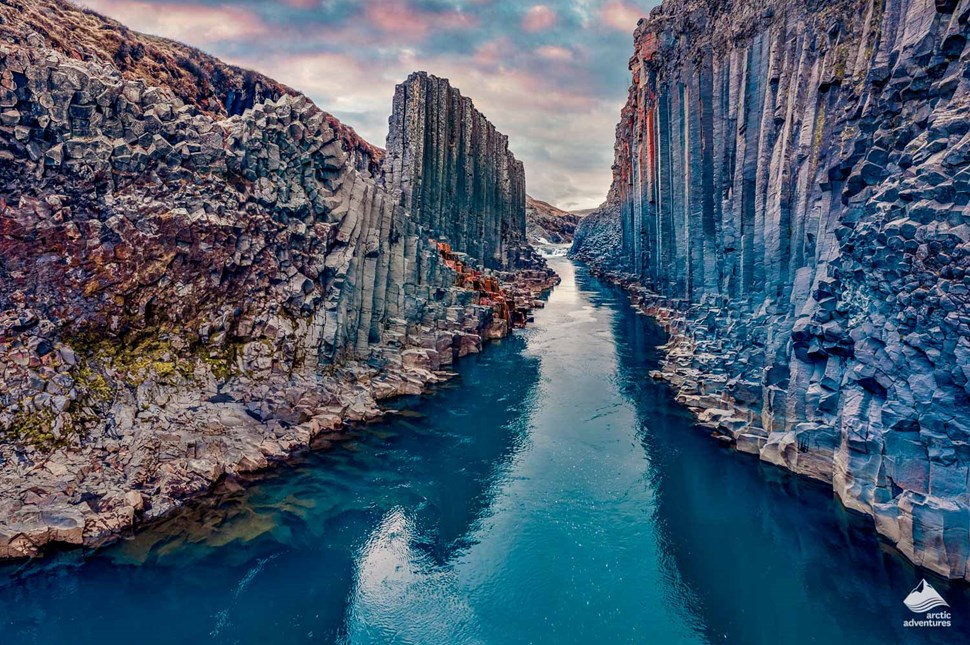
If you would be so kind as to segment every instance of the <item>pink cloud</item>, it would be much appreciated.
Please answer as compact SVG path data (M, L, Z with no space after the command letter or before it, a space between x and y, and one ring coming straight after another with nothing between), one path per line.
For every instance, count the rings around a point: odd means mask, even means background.
M573 52L565 47L546 45L540 47L536 50L537 54L544 59L558 61L567 61L573 59Z
M534 5L527 11L522 20L522 27L525 31L532 32L537 32L547 30L556 24L558 17L555 11L547 6L543 5Z
M403 0L389 0L388 2L372 3L368 4L365 10L365 18L383 32L400 36L405 40L413 42L423 40L431 30L453 30L474 28L477 24L474 18L458 10L442 12L427 12L412 6Z
M244 67L256 69L307 94L374 144L383 145L394 86L418 68L450 79L509 139L518 157L526 162L530 192L540 198L565 205L591 206L601 202L611 179L613 129L623 99L605 98L582 89L596 71L585 69L586 51L580 38L542 45L513 42L514 35L493 37L467 53L426 51L419 43L441 31L460 39L477 24L469 4L487 4L491 0L466 0L462 12L457 1L436 10L423 9L415 0L375 0L361 5L353 19L324 24L314 20L262 21L257 4L221 0L219 5L182 4L177 0L82 0L88 5L139 30L189 42ZM531 0L522 8L521 29L536 32L569 26L547 0ZM601 13L593 9L592 16L605 28L615 27L629 34L640 14L633 6L646 0L609 1ZM325 0L276 0L290 8L312 11ZM491 19L491 11L478 12L482 22ZM556 128L549 129L550 115L555 115ZM232 43L249 43L248 47L227 46ZM586 160L581 164L569 164L576 159ZM628 39L623 38L625 56Z
M187 5L172 3L162 3L137 0L84 0L83 4L98 12L111 17L136 30L198 45L208 45L217 42L256 37L267 33L266 27L257 15L245 9L228 5L215 6Z
M630 33L635 29L640 18L644 17L644 11L634 5L628 4L619 0L609 2L602 7L600 11L600 17L606 24L618 30Z
M476 66L482 69L493 69L499 67L506 59L508 52L512 50L512 45L507 37L503 36L496 39L487 41L478 46L473 56L473 60Z

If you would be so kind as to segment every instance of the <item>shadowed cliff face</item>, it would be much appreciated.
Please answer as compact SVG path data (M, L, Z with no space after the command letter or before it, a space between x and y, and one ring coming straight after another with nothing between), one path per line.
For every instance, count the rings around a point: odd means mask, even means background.
M664 3L637 27L631 67L633 80L617 131L614 183L609 197L622 238L622 267L643 284L641 305L666 319L679 336L664 373L681 387L681 398L702 412L701 421L744 450L801 473L831 482L845 505L874 516L877 529L916 562L951 577L970 578L970 494L967 487L970 468L970 275L970 122L970 60L966 43L970 2L933 0L704 2L689 0ZM575 251L597 262L611 251L580 229Z
M573 257L590 263L600 270L619 274L628 272L630 260L624 251L621 224L619 215L620 207L618 202L608 201L583 218L577 227L569 254Z
M431 238L458 237L469 211L439 213L442 203L411 214L412 184L387 191L376 154L306 98L282 89L237 111L188 92L184 83L152 85L139 67L123 67L98 55L83 28L77 37L85 54L70 55L48 13L96 30L104 42L149 42L145 38L57 1L49 0L46 14L0 6L0 26L8 38L0 42L0 432L0 557L35 554L47 542L96 544L143 519L158 517L227 474L262 468L350 421L378 415L376 399L420 391L456 358L481 350L482 341L507 334L514 320L525 321L537 285L551 279L548 272L530 273L537 281L519 289L507 274L484 277L447 253ZM424 151L432 159L451 154L451 168L473 168L476 219L459 240L481 239L495 261L516 257L524 195L522 168L507 153L506 139L476 112L464 148L456 151L445 139L430 139ZM183 46L153 40L138 63L156 69ZM396 110L391 140L423 138L423 124L409 123ZM450 119L446 105L419 96L431 121Z
M529 253L525 239L525 178L523 165L509 151L507 137L499 132L474 105L446 80L419 71L396 87L385 161L386 184L391 191L401 191L401 203L409 217L420 224L436 231L456 250L467 254L487 267L507 269Z

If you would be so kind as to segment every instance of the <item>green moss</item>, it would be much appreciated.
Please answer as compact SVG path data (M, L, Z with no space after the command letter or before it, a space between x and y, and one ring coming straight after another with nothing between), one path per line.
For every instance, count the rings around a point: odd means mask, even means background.
M866 66L862 69L856 71L856 78L859 83L864 82L866 75L866 68L871 67L874 61L873 60L879 42L882 36L882 19L884 12L884 5L883 0L874 0L872 8L871 19L869 26L869 34L866 43L864 43Z
M237 359L242 347L242 342L229 340L222 348L214 349L201 344L197 347L197 354L199 358L210 370L217 379L222 382L228 381L236 372Z
M847 66L848 53L849 53L847 46L843 44L838 46L836 50L836 58L833 70L835 78L839 80L839 81L844 80Z
M91 369L87 363L82 363L73 371L73 377L76 383L91 400L98 402L106 402L113 398L114 391L101 373Z
M69 414L62 415L63 428L62 436L58 437L53 433L54 413L49 410L39 412L22 412L17 414L6 433L12 440L45 452L69 445L76 436L72 419Z
M103 337L99 337L90 332L76 332L74 333L67 333L62 336L62 342L71 347L78 356L90 356L97 355L108 346L108 341Z
M79 334L70 337L67 341L77 353L111 368L125 383L137 387L153 376L159 380L165 380L180 376L189 379L192 375L191 361L187 359L180 359L170 340L174 330L153 329L121 338L95 338L90 334ZM87 374L93 379L94 390L103 394L108 390L107 394L110 398L110 388L103 378L91 369ZM101 383L97 382L100 377Z
M230 339L222 347L214 348L205 344L195 334L173 329L154 328L121 337L97 338L90 334L75 334L66 340L80 357L85 357L92 368L84 367L76 369L76 380L82 381L93 399L104 401L113 397L113 388L94 367L102 364L115 379L135 387L149 380L168 381L194 378L195 367L201 362L220 381L225 382L235 375L238 356L242 350L243 342ZM172 343L173 337L186 339L187 349L176 350ZM269 347L273 347L271 340L263 340Z
M874 43L882 36L882 29L883 17L885 9L885 5L884 0L874 0L871 17L870 44Z
M189 361L179 359L169 340L156 336L151 336L139 342L132 345L125 345L112 361L112 367L126 371L134 385L140 385L153 374L160 380L166 380L176 377L190 378L193 374Z
M208 366L210 370L219 381L224 382L228 380L233 375L232 362L229 358L221 356L214 357L209 355L204 348L200 355L200 359L204 364Z

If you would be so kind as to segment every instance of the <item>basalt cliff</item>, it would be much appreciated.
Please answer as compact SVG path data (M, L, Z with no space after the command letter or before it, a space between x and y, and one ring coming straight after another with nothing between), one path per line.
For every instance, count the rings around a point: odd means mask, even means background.
M515 265L532 253L525 242L525 179L523 165L508 151L508 140L474 106L468 97L464 97L444 79L421 72L413 74L396 89L387 147L386 180L389 188L400 192L405 213L414 221L438 232L442 239L488 268L505 268Z
M948 577L970 579L970 157L970 23L970 0L668 0L637 25L629 97L617 129L613 185L606 208L582 222L572 251L628 284L638 305L666 324L671 333L668 358L661 372L715 435L762 459L830 483L845 506L872 516L877 530L914 562Z
M445 367L525 321L536 293L555 279L524 245L524 174L502 135L445 80L417 73L397 89L386 155L292 89L166 40L145 36L60 0L2 0L0 9L0 557L34 555L48 543L97 544L164 514L226 476L257 470L315 442L322 446L338 435L344 421L374 418L380 398L419 391L446 376ZM477 265L524 271L484 272Z

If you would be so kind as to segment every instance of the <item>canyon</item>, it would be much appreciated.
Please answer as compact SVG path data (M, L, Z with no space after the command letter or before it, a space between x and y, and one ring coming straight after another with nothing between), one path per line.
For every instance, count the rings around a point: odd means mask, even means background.
M966 585L932 579L954 618L954 626L911 638L900 622L912 615L901 601L923 573L886 550L863 517L841 511L828 486L743 458L696 430L691 413L675 401L667 383L648 378L663 356L664 329L629 306L627 292L595 277L581 264L557 257L549 264L563 277L530 327L455 365L457 379L425 396L395 401L399 413L354 431L354 440L313 452L220 495L212 496L118 544L84 555L71 551L23 563L0 563L0 598L0 628L9 643L61 643L79 639L119 642L138 632L148 645L211 640L248 643L299 642L311 636L325 642L499 643L554 640L568 642L730 643L965 642L970 593ZM751 619L751 588L758 590L759 619Z
M571 252L627 287L636 306L663 323L671 336L666 359L653 376L668 380L714 436L764 460L829 484L844 506L872 517L876 530L913 562L946 577L970 580L970 124L970 50L966 47L970 4L967 0L709 1L665 2L637 25L630 67L633 81L616 132L613 184L605 207L581 223Z
M713 526L718 516L673 465L680 435L698 425L728 447L823 484L912 563L951 580L970 580L970 121L970 0L667 0L636 26L629 93L616 130L612 183L605 204L582 218L527 195L525 170L502 133L447 79L416 71L394 89L385 147L374 146L295 89L175 42L139 33L62 0L3 0L0 17L0 558L36 557L52 546L100 546L160 521L207 493L316 448L336 448L386 413L391 398L420 394L454 376L457 362L530 322L559 278L538 253L567 244L591 272L557 259L569 281L550 299L554 324L498 348L517 368L477 387L479 416L520 433L494 460L527 483L533 470L501 461L521 457L535 409L545 415L539 446L568 469L536 468L538 492L522 501L571 517L590 510L567 474L581 471L583 492L626 519L590 511L588 539L606 526L639 541L640 521L662 547L666 530L649 522L655 490L637 490L635 510L622 501L658 465L697 515ZM615 314L616 292L594 276L620 284L640 313ZM697 531L676 507L667 518L685 534ZM621 413L619 446L601 398ZM530 558L560 558L541 541L527 549ZM699 460L731 457L690 443ZM586 429L599 431L597 450L586 452ZM662 438L663 452L651 447L647 430ZM759 496L760 480L737 488ZM408 531L400 517L390 538ZM661 562L655 580L671 579Z
M227 478L264 468L310 446L323 447L340 438L346 423L381 416L380 399L414 393L450 377L449 365L525 323L538 295L558 280L526 243L524 169L508 150L507 139L445 80L418 72L398 86L386 152L369 144L296 91L166 40L137 34L108 19L59 0L0 4L0 433L0 557L33 556L50 544L100 545L165 515ZM442 202L443 190L459 190L464 199Z

